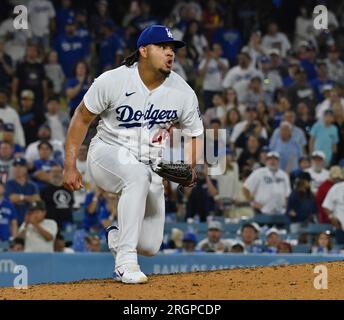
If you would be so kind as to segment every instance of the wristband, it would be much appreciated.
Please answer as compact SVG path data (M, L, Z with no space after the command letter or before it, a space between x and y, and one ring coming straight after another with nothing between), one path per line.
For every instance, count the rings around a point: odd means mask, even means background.
M24 194L20 194L20 201L24 201Z

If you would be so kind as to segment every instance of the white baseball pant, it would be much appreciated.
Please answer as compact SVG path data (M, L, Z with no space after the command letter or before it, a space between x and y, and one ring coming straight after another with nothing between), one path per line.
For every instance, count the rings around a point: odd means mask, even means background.
M125 147L107 144L97 137L92 140L89 148L87 160L88 169L97 186L108 192L116 193L122 190L118 206L118 221L119 233L116 258L116 267L120 266L124 264L138 263L137 258L137 254L150 256L155 254L159 251L163 238L163 233L165 217L165 212L164 191L162 182L162 178L152 171L150 166L141 162ZM126 164L123 160L127 160Z

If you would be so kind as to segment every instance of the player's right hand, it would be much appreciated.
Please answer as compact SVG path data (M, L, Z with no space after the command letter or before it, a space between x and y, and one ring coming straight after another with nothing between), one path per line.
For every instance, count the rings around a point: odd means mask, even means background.
M85 187L84 186L82 181L82 177L78 170L75 168L70 168L72 169L66 168L65 168L63 172L63 186L71 191L75 191Z

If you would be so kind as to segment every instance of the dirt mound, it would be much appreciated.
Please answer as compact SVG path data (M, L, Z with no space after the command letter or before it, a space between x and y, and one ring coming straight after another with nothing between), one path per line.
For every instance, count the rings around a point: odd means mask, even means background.
M142 299L186 300L195 299L204 299L208 300L215 299L227 300L236 299L262 299L266 300L279 299L344 299L344 262L335 262L333 263L321 263L328 269L328 289L317 290L314 286L314 280L318 274L314 273L314 269L318 264L307 264L287 266L265 267L189 273L185 274L159 275L150 276L148 284L136 285L125 285L110 279L102 280L90 280L71 283L34 285L25 290L17 290L13 288L0 288L0 299L37 299L41 300L52 299L93 299L110 300L125 299L131 300Z

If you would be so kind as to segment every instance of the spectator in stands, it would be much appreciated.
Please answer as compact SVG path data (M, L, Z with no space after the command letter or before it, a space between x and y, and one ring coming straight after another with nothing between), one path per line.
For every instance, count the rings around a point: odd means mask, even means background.
M312 178L311 189L315 195L319 187L324 181L328 179L329 175L329 171L325 168L325 161L326 157L324 153L321 151L313 151L312 156L312 166L308 169L305 171L309 172Z
M311 167L311 161L309 157L307 156L301 156L299 159L298 164L298 168L290 173L290 183L293 190L295 187L295 181L298 176L303 172Z
M324 113L324 119L319 121L314 124L311 130L310 135L311 137L309 143L309 149L311 153L314 150L322 151L325 155L326 166L328 166L332 161L335 156L336 158L337 149L337 145L339 140L337 127L333 124L334 120L333 111L331 110L326 110Z
M256 134L258 133L258 138L267 139L268 137L266 129L262 126L262 124L257 122L257 111L255 107L252 107L248 106L245 113L245 118L234 126L233 131L231 135L230 141L232 150L233 149L234 151L236 146L237 141L241 135L241 134L245 134L250 133ZM246 138L241 144L241 148L245 147L246 140ZM260 129L259 132L257 132L257 129Z
M281 241L277 246L277 253L280 254L292 253L292 247L289 243L285 241Z
M95 41L91 34L91 31L88 26L88 14L86 9L80 9L76 10L75 14L76 30L76 35L80 37L82 40L84 44L85 53L87 61L90 62L92 53L93 45Z
M297 143L302 153L306 153L307 141L305 134L301 128L300 128L295 124L296 120L296 115L294 111L290 110L286 110L283 114L283 121L285 121L290 124L291 128L291 136L293 140ZM275 129L270 139L270 145L275 145L279 135L280 135L280 125L279 127Z
M9 252L23 252L25 247L25 243L24 239L18 238L14 238L11 242L10 240L9 248Z
M332 107L333 112L334 116L334 123L332 123L336 126L338 134L338 138L339 138L337 146L337 152L334 156L332 160L333 165L337 163L341 164L341 160L344 159L344 110L341 104L339 103L335 103Z
M330 221L336 230L335 232L336 242L339 244L344 244L344 182L339 182L334 185L329 191L326 196L323 202L322 206L327 214Z
M43 187L40 193L41 199L45 202L47 210L46 218L51 219L57 222L59 230L64 230L68 223L73 224L73 208L74 198L73 193L62 185L62 174L63 170L60 165L53 165L50 170L49 175L49 181L47 185Z
M251 58L251 64L252 66L256 66L260 58L264 55L264 51L262 47L262 38L261 31L259 30L253 30L250 35L247 45L243 47L244 51L248 52Z
M99 69L100 73L118 66L122 59L123 55L121 39L119 37L114 31L115 24L110 20L102 24L101 31L103 35L103 39L100 44L99 55Z
M225 239L222 239L223 232L223 228L221 223L218 221L211 221L208 225L208 235L206 239L204 239L197 244L197 249L198 249L204 252L227 252L229 251L231 246L229 241Z
M265 103L269 103L268 99L266 99L266 97L265 93L263 89L263 84L262 80L264 80L259 76L254 76L250 81L248 85L247 90L243 99L243 103L248 106L255 107L256 107L257 103L261 101Z
M69 117L67 113L60 110L60 105L59 98L56 96L52 96L51 98L50 96L47 106L47 111L45 115L46 121L47 119L47 123L51 129L52 137L53 140L57 140L61 142L62 143L64 143L66 134L66 126L68 126L69 121Z
M85 202L84 204L85 208L85 212L83 224L84 229L88 231L98 231L103 229L109 226L117 217L117 209L118 197L114 194L108 193L97 187L95 192L89 192L86 196Z
M65 75L61 66L58 61L58 55L56 51L53 50L48 53L46 61L44 68L46 75L50 82L52 86L53 93L58 95L62 93L63 87L65 80Z
M278 74L274 71L271 70L271 60L269 56L262 56L259 60L260 65L260 69L262 73L263 77L263 82L262 82L264 94L264 99L269 107L272 103L275 92L277 89L282 87L283 85L282 80L279 74Z
M13 165L13 179L8 181L5 185L5 197L11 201L14 205L17 213L18 223L20 225L23 223L25 214L29 207L31 203L40 199L39 194L38 188L35 183L29 180L28 176L28 172L27 163L25 158L15 158Z
M290 86L287 91L288 100L294 109L299 103L303 102L307 104L313 110L316 104L315 95L312 87L308 84L307 79L307 75L304 69L299 67L294 74L295 78L295 83Z
M326 62L323 60L319 60L316 65L317 77L310 81L311 86L312 86L316 96L317 102L318 103L322 102L324 99L323 90L325 86L330 86L334 87L335 83L334 81L329 79L328 75L327 66Z
M333 110L333 106L337 104L339 104L343 110L344 106L344 97L342 97L339 90L335 88L329 88L328 92L329 90L328 96L325 92L326 98L324 101L317 105L316 110L316 118L319 120L323 120L324 114L325 111L329 109Z
M50 36L51 30L54 30L55 26L55 17L56 13L53 5L51 1L45 0L30 0L28 4L28 11L30 19L30 29L32 30L33 40L41 46L46 50L49 48L50 43Z
M327 58L325 61L327 65L328 71L328 75L331 80L338 82L344 82L344 64L340 59L340 55L338 49L334 46L330 46L327 53Z
M222 82L225 74L227 73L229 65L227 60L221 57L223 53L221 45L217 43L214 43L211 49L207 49L204 54L198 68L200 75L203 79L203 90L205 109L207 109L213 106L213 98L215 94L222 94Z
M176 213L177 211L177 201L178 197L176 188L174 183L165 179L163 181L164 188L165 204L165 210L166 218Z
M240 122L241 118L240 112L238 111L239 110L234 108L227 111L225 121L226 137L227 143L231 141L231 136L233 132L235 126Z
M312 253L315 254L324 254L337 253L336 250L333 249L333 247L331 239L331 232L329 231L324 231L326 232L322 232L318 235L314 245L312 248Z
M19 114L21 123L24 130L26 143L28 145L36 140L39 128L45 121L45 117L42 108L35 105L35 101L37 100L32 90L23 90L20 95L20 100L19 107L20 105L20 110Z
M24 223L20 226L17 237L25 239L25 252L54 252L54 242L58 229L57 225L55 221L49 219L45 219L46 211L45 205L43 201L36 201L31 203L28 211L25 217Z
M59 162L63 162L64 156L64 149L63 144L61 141L52 139L52 134L51 129L49 125L45 123L45 124L41 125L39 129L37 134L38 140L34 142L33 142L27 146L25 154L25 157L30 165L32 165L34 161L39 159L39 155L38 146L41 142L48 142L53 146L53 150L52 159L59 163Z
M271 111L271 120L272 128L275 129L279 127L280 123L284 120L284 113L291 109L291 107L290 103L283 92L277 89L276 94L276 100ZM274 134L272 138L273 138L275 134Z
M3 21L0 25L0 37L5 39L6 42L5 47L5 53L12 58L13 62L13 66L15 66L22 61L25 55L25 49L27 45L29 38L32 38L32 33L31 28L26 29L20 28L22 29L15 28L13 21L17 17L16 13L12 12L8 18Z
M10 83L11 83L14 72L12 61L11 57L5 52L5 43L4 39L0 38L0 87L7 88L5 89L10 89Z
M272 48L267 51L267 55L270 57L271 61L271 70L275 72L280 76L283 78L288 74L288 71L283 59L281 55L281 51L280 50L276 48Z
M182 242L182 247L180 251L182 253L191 253L199 251L200 250L196 250L197 242L197 238L195 234L191 232L186 232L183 237ZM179 253L179 250L178 251Z
M230 87L224 90L224 99L227 112L228 111L235 109L235 110L240 112L240 116L245 114L246 108L247 107L243 104L240 104L238 100L236 90Z
M290 184L288 175L283 170L279 169L279 161L280 157L277 152L270 152L267 154L266 167L257 169L248 177L244 184L244 193L248 201L251 201L251 206L256 212L271 215L278 214L282 214L285 210L287 202L287 198L290 193Z
M316 194L316 200L319 216L318 214L318 219L320 223L330 223L330 221L327 214L322 206L323 202L326 197L327 194L334 184L341 182L344 178L342 170L339 166L332 166L329 171L329 178L322 182L319 187Z
M314 45L316 45L316 31L314 27L313 29L313 20L312 16L311 11L307 6L301 6L300 9L300 13L295 22L294 46L294 48L298 48L304 41L309 42L313 44Z
M74 116L73 115L75 110L81 101L91 84L91 79L89 75L89 69L87 63L80 60L75 66L74 77L67 80L66 87L66 94L68 98L69 102L69 109L70 117Z
M12 165L14 161L14 149L13 145L8 142L4 141L0 143L0 174L1 180L0 182L5 183L10 179L12 179L13 174Z
M196 86L195 85L196 77L195 68L193 62L187 55L187 51L185 47L178 49L175 56L175 62L172 69L176 72L181 76L182 76L187 83L192 87ZM173 69L177 68L177 66L182 69L182 73L177 70L179 69ZM175 35L174 38L176 39Z
M205 49L209 47L207 39L201 31L200 26L198 21L194 20L190 21L188 25L184 35L183 40L186 44L186 49L188 53L188 58L189 58L196 63L201 62L199 61L203 58Z
M238 159L238 164L240 168L241 171L247 169L252 171L256 167L259 162L260 148L260 143L256 136L252 134L251 133L248 137L247 142L247 146L240 155Z
M310 222L314 222L316 217L317 212L317 208L315 198L311 191L311 175L307 172L303 172L296 178L295 185L295 190L293 190L288 199L288 201L286 213L289 218L291 222L290 227L290 233L298 233L301 228L306 225Z
M270 149L279 153L280 155L280 168L286 172L289 173L294 170L298 169L298 161L302 154L302 150L299 144L293 139L292 134L292 126L288 121L283 121L280 125L279 135L273 142L270 142Z
M186 218L194 218L197 214L199 217L201 222L206 222L207 216L212 213L214 214L216 209L214 197L218 194L217 183L216 181L208 176L207 169L206 165L197 165L196 169L198 177L195 187L191 190L188 196L186 207Z
M10 123L14 125L15 133L15 142L21 146L23 147L26 146L24 133L20 120L19 116L16 110L8 105L8 92L5 88L0 88L0 119L2 119L4 123Z
M54 252L70 253L74 253L74 251L72 248L66 247L66 242L64 236L60 233L59 232L56 236L54 244Z
M279 230L275 228L271 228L266 231L266 241L264 249L264 252L275 254L273 253L277 253L277 248L280 241L281 241L280 234Z
M109 4L107 0L99 0L95 2L96 13L95 11L95 13L91 15L90 24L91 30L93 35L96 42L96 44L98 44L100 39L101 39L101 26L106 22L110 20L111 20L109 6Z
M89 52L87 47L85 43L82 38L77 35L76 30L76 26L74 18L69 18L65 27L65 33L58 35L56 39L55 38L54 49L58 53L59 62L62 67L64 73L67 78L73 77L73 69L76 65L78 61L86 59Z
M203 116L204 126L207 128L211 127L210 126L211 120L215 119L216 118L220 120L221 122L221 127L225 127L226 110L224 102L222 95L216 93L216 94L213 95L211 107L208 108Z
M170 249L181 249L183 244L183 242L182 244L184 234L182 230L177 228L172 228L170 238L167 244L167 248Z
M0 182L0 241L7 241L16 236L18 230L17 215L15 208L11 202L8 199L4 198L5 190L3 183Z
M229 208L225 209L226 205L238 200L240 190L239 171L238 163L234 160L232 152L228 149L226 152L226 168L224 173L220 175L211 176L217 181L218 190L219 194L216 196L217 206L223 210L223 215L227 217L230 212L227 212Z
M244 253L258 253L262 252L262 248L260 244L259 243L258 239L260 231L260 227L254 222L250 223L246 223L242 226L240 235L241 237L241 241L244 243L245 247Z
M317 77L316 69L317 55L316 48L312 43L306 42L302 42L299 48L299 53L300 65L304 70L306 74L309 81L311 81Z
M3 126L2 138L2 142L6 142L12 145L13 147L13 152L14 156L21 155L23 155L25 150L23 147L18 144L15 143L15 128L13 124L11 123L4 123Z
M27 46L25 60L17 65L16 73L13 79L12 86L12 100L14 104L18 104L18 99L20 95L23 90L30 90L32 91L37 102L41 103L47 101L48 95L48 85L44 68L43 64L39 60L39 54L37 46L31 44Z
M230 252L233 253L244 253L245 249L245 245L242 241L238 240L234 240L232 243L231 249Z
M308 149L307 141L309 140L310 134L311 129L315 122L314 118L311 116L311 112L309 108L305 103L302 102L298 104L297 109L297 114L295 120L295 126L303 130L304 134L306 138L305 144L303 150Z
M141 14L137 17L133 19L132 23L141 31L145 28L150 25L159 24L159 18L154 16L151 12L151 4L149 1L145 0L140 3Z
M280 32L277 23L273 22L270 22L267 29L267 34L263 36L262 41L262 46L265 51L267 51L270 49L279 49L282 57L284 58L287 54L291 47L290 43L287 37L284 33Z
M86 248L87 252L101 252L101 245L100 238L96 235L91 235L87 236L85 240L86 240Z
M64 28L69 18L73 18L75 15L74 9L72 7L72 1L70 0L61 0L60 2L60 6L57 7L56 12L56 30L57 34L61 34L64 33Z
M32 169L33 173L32 172L32 177L35 183L36 183L40 190L47 186L50 181L51 170L53 166L57 164L54 160L50 160L53 152L53 146L48 142L44 141L38 145L39 155L39 159L34 161Z
M236 90L238 96L238 100L241 104L244 101L247 88L249 82L253 77L257 76L262 78L261 72L251 66L251 57L247 52L243 51L238 55L238 65L230 69L225 76L223 80L222 84L225 89L231 87Z

